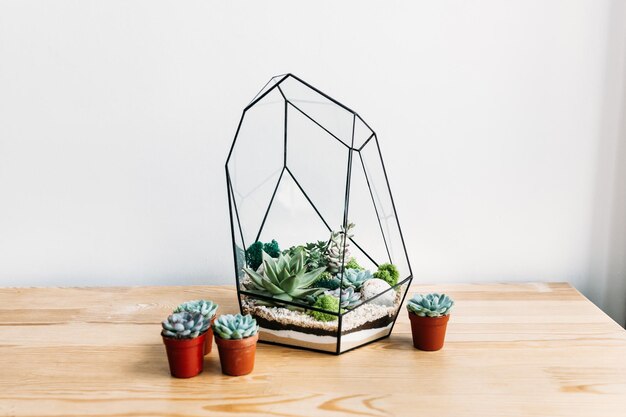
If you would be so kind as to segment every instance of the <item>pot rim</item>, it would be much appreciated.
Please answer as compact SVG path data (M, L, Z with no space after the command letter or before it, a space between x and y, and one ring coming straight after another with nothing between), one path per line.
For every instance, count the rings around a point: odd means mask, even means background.
M215 341L219 348L230 349L242 349L256 344L258 340L259 335L258 331L255 335L240 339L225 339L221 338L218 334L214 332Z
M446 322L450 319L450 314L445 315L436 317L420 316L414 313L415 312L408 311L410 320L411 319L422 320L427 321L431 321L435 322L436 321L442 322Z
M164 344L169 345L193 345L201 343L201 339L206 339L207 331L206 331L193 338L177 338L161 335L163 340Z

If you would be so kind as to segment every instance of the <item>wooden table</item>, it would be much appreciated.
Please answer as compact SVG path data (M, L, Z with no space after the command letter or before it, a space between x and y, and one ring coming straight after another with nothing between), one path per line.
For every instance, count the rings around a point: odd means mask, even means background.
M446 346L438 353L413 350L406 310L402 311L391 338L339 356L259 344L255 372L245 377L222 376L216 350L207 357L203 374L188 380L171 379L159 331L160 322L177 303L190 299L211 298L220 304L220 313L235 312L236 295L233 287L25 288L0 290L0 415L15 416L335 416L551 416L626 416L626 332L567 283L414 286L413 291L446 291L458 301L450 321Z

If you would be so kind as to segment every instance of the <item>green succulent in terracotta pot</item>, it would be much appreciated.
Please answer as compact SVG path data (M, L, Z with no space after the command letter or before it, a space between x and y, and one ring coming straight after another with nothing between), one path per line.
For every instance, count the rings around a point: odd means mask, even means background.
M212 348L213 333L211 329L211 324L215 317L216 312L218 308L217 304L209 300L191 300L193 301L188 301L181 304L174 310L174 313L185 312L198 313L202 315L203 319L203 326L201 332L206 332L204 353L207 354L211 352Z
M255 319L251 315L229 314L218 317L212 325L216 338L216 343L218 347L222 372L227 375L235 376L249 374L253 370L255 358L256 345L259 327Z
M445 294L432 293L424 295L416 293L407 303L407 307L411 324L412 334L414 347L421 350L432 351L438 350L442 348L444 343L446 331L451 309L454 305L453 299Z
M166 349L171 374L176 377L183 378L193 377L203 371L203 365L204 349L206 337L206 331L203 331L205 324L202 314L198 312L184 312L174 313L161 323L162 328L161 333Z

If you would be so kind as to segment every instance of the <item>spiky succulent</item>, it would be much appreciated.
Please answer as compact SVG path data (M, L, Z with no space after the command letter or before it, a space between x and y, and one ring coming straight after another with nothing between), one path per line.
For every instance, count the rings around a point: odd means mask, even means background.
M315 302L314 307L324 310L337 313L340 309L340 304L339 299L331 295L324 294L319 297ZM327 321L332 321L337 319L337 316L329 313L325 313L320 311L309 311L308 314L317 320L326 322Z
M379 265L378 270L372 275L376 278L382 279L392 286L396 285L398 281L399 276L399 272L396 266L392 264L388 263L383 264Z
M209 300L194 300L192 301L188 301L181 304L172 312L177 313L184 312L195 313L199 313L202 315L204 323L203 327L201 332L207 331L210 326L211 321L215 315L218 305Z
M252 316L248 314L244 316L240 314L231 315L230 313L226 315L222 315L216 319L212 326L215 334L219 336L220 338L230 340L247 338L256 334L259 328L256 321Z
M313 284L316 287L323 288L331 290L334 290L340 287L341 283L340 279L334 276L328 272L323 272L319 277Z
M342 226L340 231L332 232L330 238L326 252L327 262L328 260L327 270L333 274L338 273L344 264L350 260L349 243L349 239L353 237L352 230L355 226L354 223L349 223L345 229Z
M186 312L172 313L167 319L162 322L162 330L161 334L164 336L179 339L192 339L197 337L203 333L204 324L204 320L201 313L192 313L184 311Z
M424 295L416 294L407 302L407 309L411 312L423 317L438 317L448 315L454 304L454 302L450 297L445 294L433 293Z
M338 288L332 291L326 291L326 295L327 294L339 299L341 308L348 308L353 306L359 303L361 299L361 294L355 291L353 287L349 287L345 289L340 289Z
M324 266L308 272L307 273L305 264L303 251L298 251L293 256L280 254L276 260L263 252L263 263L264 267L262 275L251 268L243 268L250 279L248 289L252 292L284 301L299 301L307 303L311 299L310 297L321 293L323 289L311 286L324 271Z
M343 282L343 288L352 287L359 290L365 282L373 277L371 272L367 270L347 269L344 271Z

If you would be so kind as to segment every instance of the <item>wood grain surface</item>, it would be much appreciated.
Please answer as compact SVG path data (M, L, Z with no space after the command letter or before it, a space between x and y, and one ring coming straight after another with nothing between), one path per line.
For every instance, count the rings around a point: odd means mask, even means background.
M160 322L178 302L205 297L220 303L219 314L236 312L236 293L233 287L18 288L0 290L0 416L373 416L604 416L626 417L626 332L568 284L560 283L413 286L412 291L446 291L456 299L444 350L435 353L413 350L406 309L402 311L391 338L338 356L260 344L254 373L243 377L222 376L216 350L205 358L205 372L189 380L171 379L160 335Z

